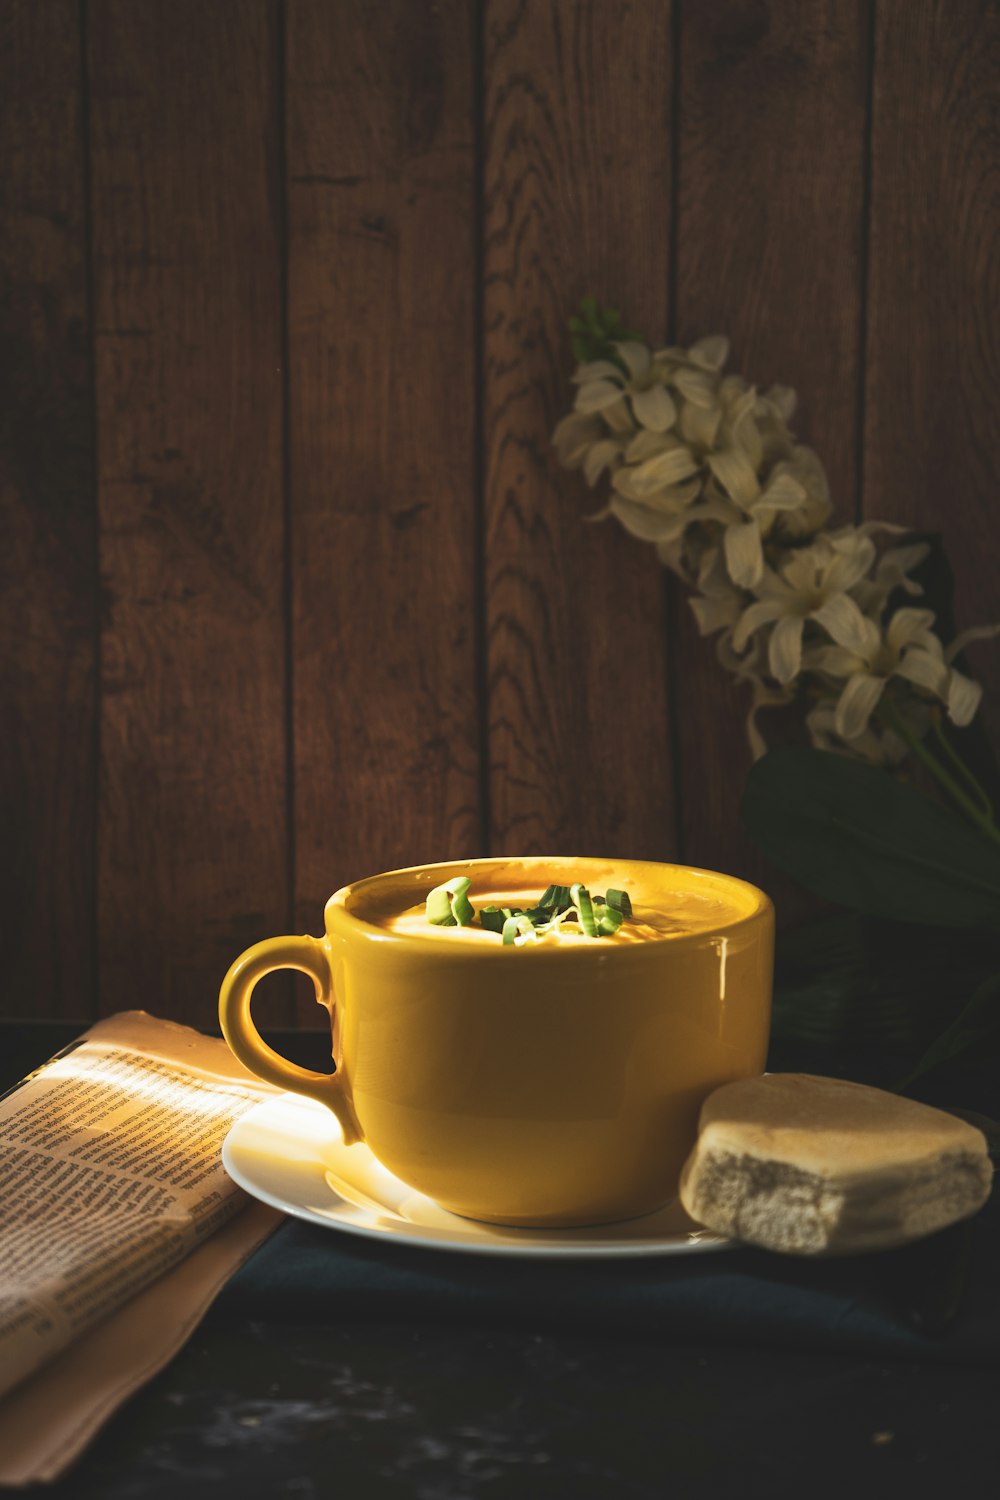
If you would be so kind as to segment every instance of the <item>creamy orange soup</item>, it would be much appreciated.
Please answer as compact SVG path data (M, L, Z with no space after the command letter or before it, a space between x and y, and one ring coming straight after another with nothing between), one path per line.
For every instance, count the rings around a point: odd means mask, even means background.
M747 915L749 905L726 900L716 891L680 890L659 906L633 904L633 913L612 937L589 938L582 930L578 922L566 921L553 930L538 934L536 941L523 947L589 944L596 946L668 939L704 931L714 931ZM501 934L482 928L477 915L485 905L528 908L535 907L547 886L541 885L528 888L476 891L474 885L467 895L477 913L476 921L465 927L435 926L427 920L424 899L397 913L379 913L368 918L389 931L444 941L501 945ZM604 895L604 889L598 888L590 893Z

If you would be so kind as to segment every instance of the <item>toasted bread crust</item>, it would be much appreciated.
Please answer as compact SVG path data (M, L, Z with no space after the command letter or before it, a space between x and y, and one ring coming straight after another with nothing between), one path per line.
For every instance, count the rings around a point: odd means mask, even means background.
M685 1210L709 1228L767 1248L802 1254L829 1254L888 1247L925 1235L978 1211L989 1195L993 1177L984 1136L974 1127L942 1111L866 1086L801 1074L776 1074L726 1085L715 1091L703 1105L698 1142L683 1170L680 1194Z

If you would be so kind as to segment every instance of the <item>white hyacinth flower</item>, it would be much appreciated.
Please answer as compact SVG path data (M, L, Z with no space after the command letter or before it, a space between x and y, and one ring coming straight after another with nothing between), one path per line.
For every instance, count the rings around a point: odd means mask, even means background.
M852 743L864 734L891 678L904 680L921 693L938 699L946 707L949 718L959 727L967 725L974 716L982 696L982 687L956 670L950 663L971 639L987 638L1000 632L1000 627L978 627L960 634L946 650L932 628L936 618L930 610L906 607L896 610L884 627L865 619L865 640L859 649L846 649L842 646L816 647L808 655L809 668L844 683L835 706L833 726L838 737Z
M613 345L627 373L611 360L597 360L578 368L572 379L579 387L575 403L576 412L584 414L604 413L625 401L635 423L648 431L662 432L673 426L677 416L677 409L648 348L637 341L622 341Z
M797 677L802 667L803 634L807 621L821 627L837 645L859 652L868 644L867 621L849 592L872 566L876 551L870 539L851 529L819 537L811 545L788 550L777 570L766 568L754 591L757 599L744 610L733 631L733 649L742 653L751 637L764 626L773 626L768 643L768 659L771 676L785 687Z
M735 584L755 591L765 574L763 543L780 515L801 512L811 505L810 494L791 461L779 463L765 479L760 476L743 448L736 444L707 455L707 461L720 497L730 504L723 542L727 568Z
M966 630L946 649L934 631L931 611L905 607L883 620L890 597L923 592L911 574L931 550L925 542L905 541L878 553L872 536L907 529L877 521L826 532L831 509L828 480L817 454L796 442L789 426L796 408L795 391L778 385L760 393L740 375L723 373L730 343L720 334L684 347L653 349L633 337L596 345L612 355L581 364L572 376L577 388L574 410L559 423L552 438L561 464L581 471L588 485L609 481L610 499L590 520L614 517L630 534L655 546L660 561L692 588L691 607L701 635L715 634L719 663L752 691L746 731L755 757L767 749L756 722L759 710L802 699L812 702L805 719L812 744L892 767L910 753L911 745L874 714L890 680L894 682L892 708L911 737L923 738L939 701L957 726L970 722L983 691L952 664L967 642L1000 634L1000 626Z

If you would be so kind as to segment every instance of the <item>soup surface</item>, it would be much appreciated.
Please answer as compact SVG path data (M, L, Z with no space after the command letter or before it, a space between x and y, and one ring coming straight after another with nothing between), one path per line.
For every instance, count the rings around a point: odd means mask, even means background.
M599 949L605 945L665 940L702 931L713 931L748 915L747 904L731 900L711 888L704 891L678 890L657 906L634 901L632 914L612 937L588 938L577 921L564 921L555 928L541 933L524 947L590 944ZM421 936L437 941L501 945L501 935L482 926L478 915L484 905L527 908L536 906L546 885L503 889L489 887L477 892L474 882L468 896L478 916L469 926L457 927L435 926L427 919L424 898L400 911L371 914L367 919L393 932ZM591 894L605 894L600 887Z

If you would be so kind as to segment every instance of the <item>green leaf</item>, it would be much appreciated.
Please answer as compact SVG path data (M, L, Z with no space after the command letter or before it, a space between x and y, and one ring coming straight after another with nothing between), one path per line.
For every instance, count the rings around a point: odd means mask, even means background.
M888 600L887 614L901 607L928 607L936 616L935 631L947 646L956 634L954 603L954 578L941 533L932 531L916 531L894 541L893 545L927 544L930 550L927 557L909 574L923 589L923 596L914 598L899 588ZM977 715L968 726L958 729L946 719L942 721L942 732L985 788L996 806L1000 800L1000 768L981 717ZM962 653L953 664L969 676L968 666Z
M776 941L772 1030L776 1037L812 1043L823 1047L887 1053L914 1058L955 1019L973 991L990 975L1000 970L1000 934L951 927L891 922L837 909L779 931Z
M853 912L839 911L825 914L779 932L776 941L772 1030L775 1037L832 1048L869 1048L911 1055L919 1041L918 1029L924 1007L940 1001L937 989L928 997L915 994L907 968L895 962L898 953L921 947L913 965L937 986L942 965L927 965L922 938L929 932L941 929L905 928L912 937L909 947L896 937L903 929L867 919ZM950 928L941 934L955 944L954 932Z
M919 1078L935 1067L962 1054L970 1048L985 1041L1000 1030L1000 971L985 979L976 989L965 1006L952 1023L925 1051L909 1074L894 1086L896 1091L903 1092Z
M773 749L753 766L740 807L747 830L766 856L806 888L849 909L888 919L958 927L1000 927L1000 847L914 788L898 782L887 772L833 753L799 747Z
M602 340L604 336L604 332L596 306L591 310L584 310L584 316L588 329L597 339Z

